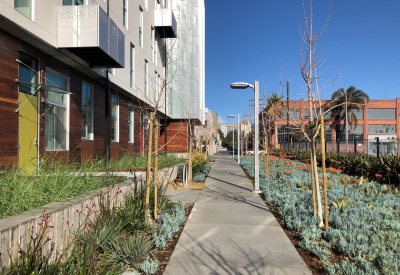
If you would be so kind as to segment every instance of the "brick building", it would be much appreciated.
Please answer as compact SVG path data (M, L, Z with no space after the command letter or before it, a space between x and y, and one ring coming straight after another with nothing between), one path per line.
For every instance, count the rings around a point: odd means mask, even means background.
M370 100L364 109L356 109L352 110L356 115L358 119L358 124L355 128L348 126L348 147L350 152L357 151L361 152L363 151L375 155L377 150L376 145L378 136L380 144L380 153L397 154L397 138L400 137L400 97L392 100ZM277 123L278 125L278 147L287 146L288 144L298 142L296 131L298 131L296 126L300 123L308 123L309 113L306 100L300 100L296 101L289 101L289 124L287 117L288 111L283 109L282 114ZM331 127L332 120L330 111L325 114L325 137L329 151L345 151L345 124L343 120L337 127ZM275 133L272 133L272 141L274 141Z

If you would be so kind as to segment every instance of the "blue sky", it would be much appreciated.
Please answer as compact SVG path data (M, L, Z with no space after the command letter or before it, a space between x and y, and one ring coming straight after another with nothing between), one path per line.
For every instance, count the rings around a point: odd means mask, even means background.
M291 99L305 98L304 82L300 73L300 50L302 45L298 26L304 26L302 0L205 0L206 18L206 106L226 122L235 122L236 120L225 117L230 114L248 114L250 101L254 96L252 89L240 90L230 90L229 83L239 81L253 83L257 79L260 83L260 98L264 92L269 97L273 91L280 93L281 88L280 83L282 78L282 89L286 98L286 81L290 80L290 89ZM328 84L337 76L341 77L337 83L324 89L321 95L322 99L329 99L332 93L339 88L353 86L364 91L373 99L393 99L400 96L400 0L333 0L329 21L325 31L317 43L318 51L317 59L327 61L319 73ZM316 31L321 31L325 23L329 7L329 1L314 0L314 27ZM324 84L321 80L320 86Z

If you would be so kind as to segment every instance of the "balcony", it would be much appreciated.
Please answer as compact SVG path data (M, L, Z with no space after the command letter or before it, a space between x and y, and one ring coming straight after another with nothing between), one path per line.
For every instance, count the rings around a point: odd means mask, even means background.
M124 68L124 42L125 38L123 33L101 7L97 5L78 5L76 6L62 6L58 7L58 48L64 48L88 63L93 68L99 67Z
M172 9L155 9L154 12L154 27L157 31L161 38L176 38L177 36L177 23Z

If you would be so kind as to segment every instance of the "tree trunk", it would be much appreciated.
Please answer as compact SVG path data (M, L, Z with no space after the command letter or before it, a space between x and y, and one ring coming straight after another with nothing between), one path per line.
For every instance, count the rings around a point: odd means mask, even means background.
M267 132L266 139L267 146L266 147L266 153L267 169L267 177L269 180L270 176L270 169L269 154L269 132Z
M159 151L159 127L160 126L156 125L154 131L154 137L155 141L154 148L154 194L154 218L157 219L158 215L158 190L159 176L158 171Z
M189 152L188 169L188 183L191 183L192 181L192 162L193 148L192 144L193 140L192 142L193 139L191 135L189 135Z
M313 214L314 218L318 217L317 216L316 205L316 189L314 177L314 168L313 161L312 150L310 147L310 170L311 178L312 196ZM310 146L311 148L311 145Z
M319 181L318 175L317 164L316 155L315 144L316 146L315 138L313 138L311 142L311 146L313 163L313 170L315 182L316 195L317 203L317 215L319 219L319 223L318 225L321 229L323 226L322 205L321 201L321 197Z
M145 209L145 218L147 223L151 222L150 221L150 209L149 205L150 197L151 174L151 166L152 152L153 130L154 118L154 114L153 110L150 114L148 141L147 160L146 181L146 188Z
M328 204L327 185L327 176L326 172L325 153L325 133L324 118L322 114L321 117L321 143L322 163L323 182L324 198L324 202L325 222L325 230L328 230L329 221L328 220L329 215L328 210Z
M267 138L265 130L264 131L264 135L265 135L263 140L264 154L263 158L264 172L264 178L268 177L267 176L267 157L268 159L267 150L268 152L267 145Z
M278 127L276 118L275 117L274 130L274 137L275 149L278 149Z

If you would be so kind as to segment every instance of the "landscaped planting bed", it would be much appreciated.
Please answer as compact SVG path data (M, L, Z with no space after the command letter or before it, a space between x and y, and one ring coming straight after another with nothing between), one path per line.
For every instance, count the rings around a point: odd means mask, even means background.
M106 165L104 160L89 161L84 163L79 163L71 162L67 163L50 157L43 160L41 164L41 169L33 174L27 174L23 168L8 168L0 171L0 218L3 218L14 215L54 202L61 201L81 195L85 194L90 191L110 186L127 179L117 176L112 172L119 171L129 171L133 169L137 169L143 171L146 167L147 161L145 157L134 157L126 155L120 159L111 161ZM167 154L161 154L159 161L159 169L172 166L185 161L173 155ZM100 178L97 174L101 171L107 171L102 173Z
M327 179L329 214L329 229L325 231L317 227L317 220L313 216L311 177L307 164L293 160L271 156L270 160L271 166L271 179L264 178L262 160L260 164L260 187L266 200L278 210L288 229L299 232L301 240L300 245L303 249L311 252L321 260L328 274L394 274L400 274L400 196L394 186L378 183L373 181L360 183L360 178L341 174L338 169L329 169L337 172L327 172ZM253 177L253 167L252 160L243 158L241 162L244 169ZM319 167L319 178L322 179L322 173Z

